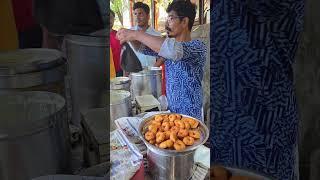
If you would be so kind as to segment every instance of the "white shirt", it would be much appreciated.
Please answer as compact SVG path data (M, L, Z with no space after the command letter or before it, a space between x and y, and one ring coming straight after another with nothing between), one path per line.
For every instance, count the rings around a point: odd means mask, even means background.
M152 56L149 56L141 53L137 50L136 50L133 48L132 48L133 50L137 56L141 63L143 67L153 67L156 61L156 57ZM152 35L157 36L161 36L161 34L162 33L158 32L150 26L149 27L146 31L146 33ZM137 26L135 26L130 29L132 30L137 30L140 28ZM131 45L130 43L131 48L132 47Z

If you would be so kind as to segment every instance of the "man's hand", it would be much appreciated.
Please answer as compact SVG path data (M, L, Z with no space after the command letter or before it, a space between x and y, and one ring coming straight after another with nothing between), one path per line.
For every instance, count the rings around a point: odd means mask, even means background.
M117 38L120 42L122 44L125 42L133 41L137 39L135 39L136 37L136 33L137 31L126 29L123 28L118 31L116 37L117 35Z
M156 61L154 65L154 67L159 67L164 64L164 60L165 61L163 57L158 57L160 58L156 59Z

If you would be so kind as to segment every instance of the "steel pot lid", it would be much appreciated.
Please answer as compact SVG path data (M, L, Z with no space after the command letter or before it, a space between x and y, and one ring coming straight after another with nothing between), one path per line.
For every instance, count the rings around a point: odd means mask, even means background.
M123 90L110 90L110 105L113 105L125 103L126 99L130 99L130 92Z
M130 80L128 77L116 77L114 78L111 80L110 79L110 84L117 85L125 84L131 81Z
M146 76L150 75L152 76L157 75L161 75L162 73L161 68L153 67L155 69L145 69L142 71L129 74L132 76Z
M150 117L143 119L139 126L138 132L141 139L143 140L147 147L149 149L155 153L165 156L177 156L186 154L191 153L197 149L200 145L202 145L208 140L209 136L209 131L205 124L203 122L196 119L190 116L182 114L179 114L183 117L185 117L197 120L199 123L199 130L201 134L201 136L199 140L195 142L192 146L187 146L183 151L179 151L173 150L163 149L159 148L154 145L150 144L149 142L144 139L144 134L147 130L148 125L150 121L154 118L154 115ZM158 115L171 114L173 113L159 113L161 114L156 114Z
M28 73L45 69L51 68L65 63L66 62L62 55L63 54L59 51L54 49L36 48L32 48L28 49L20 49L12 51L1 52L0 55L0 75L10 75Z
M28 91L24 92L11 92L0 95L0 114L2 115L0 121L0 125L5 125L5 128L8 132L8 137L13 138L22 136L36 132L55 124L55 121L59 120L58 116L65 106L65 99L61 96L57 94L49 92L39 91Z
M163 69L160 67L149 67L149 69L147 70L152 71L161 71Z

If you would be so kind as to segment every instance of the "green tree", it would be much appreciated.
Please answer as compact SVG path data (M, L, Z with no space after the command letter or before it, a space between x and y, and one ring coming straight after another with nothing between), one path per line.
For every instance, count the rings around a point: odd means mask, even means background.
M158 0L158 2L162 8L163 7L165 10L167 7L173 0Z
M123 27L123 13L125 8L123 0L111 0L110 3L110 7L112 11L115 11L113 12L117 15L120 22Z

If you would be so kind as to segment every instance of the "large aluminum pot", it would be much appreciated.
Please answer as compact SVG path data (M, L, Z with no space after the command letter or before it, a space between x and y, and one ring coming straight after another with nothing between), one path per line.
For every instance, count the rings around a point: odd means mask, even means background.
M110 90L123 90L130 91L130 79L127 77L115 77L115 78L110 80Z
M52 49L36 48L31 48L29 49L22 49L3 52L0 53L0 92L25 91L48 91L63 94L64 88L64 77L66 73L66 60L62 57L62 53L60 51Z
M8 177L8 135L4 134L3 133L2 135L0 131L0 178L2 180L9 180Z
M161 96L162 94L162 73L161 68L156 67L152 67L152 68L141 71L136 73L132 73L130 74L131 82L131 87L132 99L134 100L136 96L148 95L152 95L157 98Z
M8 179L21 180L26 180L46 174L69 173L70 163L70 155L69 130L66 115L64 98L57 94L46 92L17 92L0 96L0 111L1 117L0 121L1 129L6 129L8 133L7 144L7 153L8 151L7 161L3 164L7 164L8 174Z
M191 146L188 146L185 150L181 151L161 149L151 144L145 140L143 135L147 130L150 121L155 117L153 116L143 120L139 126L139 134L141 138L144 142L148 148L147 153L149 168L154 179L161 180L188 180L192 175L192 168L194 164L194 157L195 151L199 146L203 144L207 141L209 137L209 133L208 129L203 122L199 121L199 129L201 133L201 137L200 140L195 141L195 144ZM186 117L195 119L186 115L182 115L182 117ZM168 112L163 114L169 114Z
M71 79L70 86L71 90L72 108L72 124L80 126L80 122L81 118L80 113L92 108L99 108L100 104L101 96L105 90L107 90L106 84L107 84L106 72L107 64L107 57L109 57L109 45L107 36L101 36L69 35L65 37L66 41L66 51L68 63L69 72Z
M110 127L111 131L116 129L116 127L114 121L119 118L123 117L127 117L132 115L132 105L131 101L130 92L122 90L110 90Z

